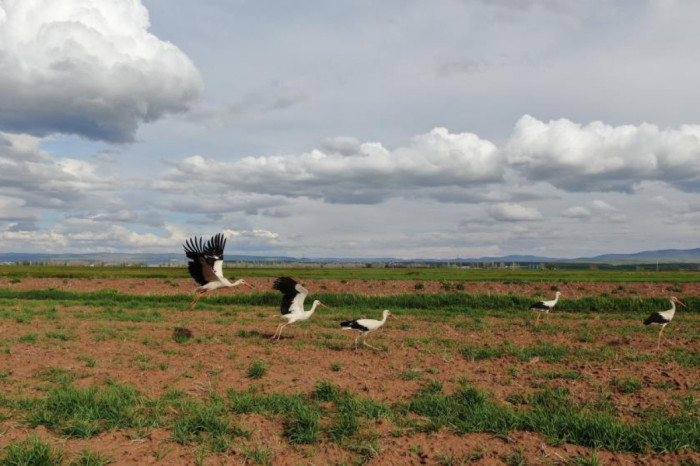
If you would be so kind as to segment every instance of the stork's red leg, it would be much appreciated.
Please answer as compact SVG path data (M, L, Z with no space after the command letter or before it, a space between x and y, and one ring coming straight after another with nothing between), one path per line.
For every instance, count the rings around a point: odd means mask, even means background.
M367 343L364 337L363 338L362 340L364 345L376 350L379 350L379 348L373 346Z
M198 291L197 291L195 295L195 299L193 300L188 308L188 311L190 311L194 308L204 292Z
M281 327L284 325L284 322L283 322L278 325L274 334L271 338L272 339L276 339L276 338L280 332Z

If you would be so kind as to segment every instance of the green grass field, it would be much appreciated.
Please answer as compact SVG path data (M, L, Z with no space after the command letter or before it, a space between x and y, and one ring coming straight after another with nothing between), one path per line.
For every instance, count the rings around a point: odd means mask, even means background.
M655 350L657 330L640 325L649 312L667 306L664 298L594 296L562 300L548 320L537 324L527 306L533 298L525 296L450 293L379 296L329 293L312 294L330 306L305 323L290 326L280 343L268 340L278 322L280 295L268 292L205 296L194 312L186 312L191 294L134 294L109 291L14 290L0 286L0 415L0 464L101 464L155 461L164 464L276 464L283 460L298 464L466 464L476 460L491 464L606 464L610 462L658 464L700 464L700 334L699 297L683 296L689 310L680 312L666 332L668 340L661 351ZM359 317L376 317L386 307L398 316L369 339L382 350L351 350L355 333L340 331L338 321ZM308 271L325 277L326 270Z

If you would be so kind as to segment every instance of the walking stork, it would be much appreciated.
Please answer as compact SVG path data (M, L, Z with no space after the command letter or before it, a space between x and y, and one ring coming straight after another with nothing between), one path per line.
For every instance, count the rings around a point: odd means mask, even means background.
M355 340L354 345L357 351L358 341L361 337L364 345L376 350L380 350L364 341L367 334L378 329L384 325L388 316L395 318L395 316L388 310L384 310L382 314L382 320L370 319L358 319L341 322L340 325L343 330L358 330L360 333Z
M319 300L314 300L309 311L304 311L304 301L308 293L307 289L290 277L280 277L273 283L273 289L280 291L283 295L281 306L281 317L287 321L280 323L271 339L280 339L282 331L285 327L295 322L308 320L313 314L318 306L327 308L328 307Z
M665 326L671 322L675 314L676 308L676 303L686 308L687 306L676 297L670 297L671 309L665 311L652 313L644 322L644 325L649 325L651 324L660 326L657 345L657 349L660 349L661 339L664 338L663 333Z
M549 312L554 308L558 301L560 296L561 296L561 292L557 291L553 300L544 301L540 301L535 303L528 308L531 310L538 311L537 321L539 321L543 311L548 317Z
M195 289L195 298L190 305L188 309L190 312L194 308L198 301L204 293L223 287L236 287L242 285L252 288L254 287L242 279L232 282L223 276L223 253L226 242L225 236L221 232L211 238L205 243L201 237L194 237L187 239L183 246L187 257L191 259L188 264L188 270L190 274L200 286Z

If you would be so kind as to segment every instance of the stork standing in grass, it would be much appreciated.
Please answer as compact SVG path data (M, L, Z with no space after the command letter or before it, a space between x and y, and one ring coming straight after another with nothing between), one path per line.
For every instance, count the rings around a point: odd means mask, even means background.
M273 289L280 291L283 295L281 306L281 317L287 321L280 323L271 339L280 339L282 331L285 327L295 322L308 320L313 314L318 306L328 307L319 300L314 300L309 311L304 311L304 301L309 291L290 277L279 277L273 284Z
M665 326L669 324L674 317L676 310L676 303L686 308L687 306L675 297L670 297L671 309L665 311L652 313L644 322L644 325L649 325L651 324L660 326L657 345L657 349L660 349L661 343L661 339L664 338L663 333Z
M358 341L361 337L364 345L377 350L379 349L367 343L365 340L366 335L373 331L377 330L385 324L387 320L387 317L396 317L388 310L384 310L382 314L382 320L370 319L358 319L341 322L340 326L344 330L356 330L360 332L354 342L355 350L357 350Z
M531 310L538 311L537 321L539 321L543 311L548 317L549 312L554 308L558 301L561 295L561 292L557 291L553 300L544 301L540 301L535 303L528 308Z
M189 238L183 245L186 255L190 260L188 264L188 270L190 274L200 286L195 289L195 298L187 309L191 311L204 293L223 287L236 287L242 285L253 289L253 286L242 279L231 282L223 276L223 253L227 239L220 233L211 238L204 244L202 237L197 237Z

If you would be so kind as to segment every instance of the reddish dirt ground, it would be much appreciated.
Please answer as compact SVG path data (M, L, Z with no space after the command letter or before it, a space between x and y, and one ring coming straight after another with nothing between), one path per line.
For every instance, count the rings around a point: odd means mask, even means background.
M281 342L268 341L280 319L275 308L245 308L214 312L202 306L190 313L171 309L155 309L165 318L158 322L119 322L98 317L96 308L82 306L58 307L55 319L34 318L30 321L0 320L0 346L12 349L0 354L0 370L12 373L0 380L0 394L11 398L43 396L46 384L36 377L44 369L61 368L77 375L76 386L102 385L107 379L130 384L149 396L158 396L174 388L203 399L211 390L225 397L227 389L243 390L252 387L264 392L309 393L323 379L355 394L388 404L407 401L430 380L440 382L448 394L465 382L491 392L497 401L507 404L516 395L532 393L543 385L568 388L578 403L605 396L617 409L617 415L632 422L641 420L644 412L658 408L677 410L684 395L698 393L700 375L679 365L671 356L676 349L697 349L698 317L688 313L667 329L668 340L662 351L656 351L656 331L629 320L607 319L603 314L586 321L573 314L553 313L547 322L536 326L531 319L457 316L443 322L429 316L400 316L368 339L387 351L351 350L355 334L337 329L338 314L318 313L307 323L288 327ZM456 435L444 428L434 434L410 433L387 420L371 421L380 449L368 462L373 465L462 463L505 464L519 455L530 464L564 464L576 457L589 457L593 450L574 445L551 446L541 434L515 431L506 439L487 434ZM1 423L0 447L37 433L73 456L85 448L116 459L116 464L195 464L194 447L180 445L168 439L172 433L157 429L138 435L114 430L86 440L65 439L41 427L34 429L12 417ZM237 423L251 432L251 438L237 442L228 453L207 455L204 464L252 464L244 452L251 447L271 449L271 464L337 464L358 462L358 455L331 442L308 446L290 446L283 437L280 420L258 415L237 416ZM622 291L618 284L596 283L532 283L464 282L466 293L551 294L552 286L559 286L565 297L609 293L624 296L668 296L670 284L625 283ZM136 294L182 294L194 289L191 280L141 279L104 280L23 278L18 284L0 279L0 287L22 290L51 288L78 291L109 289ZM525 348L544 342L607 357L552 363L534 358L525 362L513 357L475 361L464 358L459 351L465 346L498 348L505 341ZM303 280L309 290L379 294L417 292L414 281ZM700 461L699 453L639 454L597 452L601 464L676 464L686 460ZM615 389L614 380L635 377L644 385L640 391L625 394ZM182 325L192 330L196 338L183 346L172 339L173 327ZM252 361L264 361L268 374L257 380L246 377ZM543 374L567 371L581 373L578 379L546 378ZM678 296L699 294L700 284L682 284ZM253 279L255 291L270 291L273 279ZM421 293L441 293L440 283L423 282ZM37 334L39 342L19 342L19 336ZM67 340L48 338L50 331L67 335ZM242 288L221 291L217 294L250 292Z

